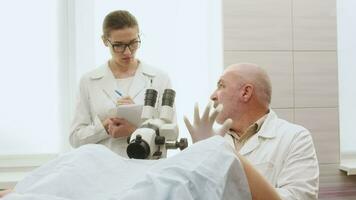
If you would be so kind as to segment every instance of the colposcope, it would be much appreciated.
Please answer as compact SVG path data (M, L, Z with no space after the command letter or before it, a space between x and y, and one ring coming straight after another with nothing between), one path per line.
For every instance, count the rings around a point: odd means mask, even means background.
M156 103L158 92L153 89L146 89L145 98L141 118L143 122L140 127L136 129L128 139L127 154L129 158L140 159L157 159L165 157L168 149L175 149L179 148L181 150L185 149L188 145L187 138L182 138L178 142L178 127L175 121L173 121L174 113L173 107L175 98L175 91L171 89L165 89L162 98L160 112L156 107Z

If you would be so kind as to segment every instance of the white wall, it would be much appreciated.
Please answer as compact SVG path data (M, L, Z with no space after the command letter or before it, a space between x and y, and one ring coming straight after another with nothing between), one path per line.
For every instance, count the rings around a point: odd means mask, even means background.
M356 6L356 1L352 0L337 0L337 24L338 46L338 55L339 77L339 93L340 125L340 140L341 154L356 153L356 88L356 14L355 10Z
M59 151L61 147L60 139L59 122L58 64L57 0L35 0L31 1L13 0L13 1L0 1L0 22L1 26L0 37L0 72L1 76L0 81L0 155L9 154L23 154L54 153Z

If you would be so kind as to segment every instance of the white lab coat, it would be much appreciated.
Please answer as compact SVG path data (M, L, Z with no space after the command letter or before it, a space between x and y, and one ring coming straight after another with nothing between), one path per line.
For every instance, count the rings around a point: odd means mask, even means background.
M126 137L116 138L110 138L102 124L102 120L103 120L110 116L109 110L115 107L115 104L107 97L103 91L103 89L108 92L110 96L115 97L114 89L117 89L117 82L110 69L107 63L98 68L86 74L81 78L80 83L79 95L75 111L75 115L71 127L70 142L73 147L78 147L82 145L91 143L96 144L103 144L121 156L127 157L126 151L127 143ZM137 104L144 105L145 90L150 87L152 82L152 87L158 91L158 104L162 94L166 88L171 88L171 83L168 75L159 70L149 66L146 64L141 62L135 74L132 84L129 89L129 95L134 101Z
M319 168L315 150L311 135L308 130L301 126L293 124L281 119L271 110L270 111L260 130L248 140L239 152L242 155L250 161L256 168L277 190L282 199L308 200L317 199L319 184ZM231 143L230 137L226 137Z

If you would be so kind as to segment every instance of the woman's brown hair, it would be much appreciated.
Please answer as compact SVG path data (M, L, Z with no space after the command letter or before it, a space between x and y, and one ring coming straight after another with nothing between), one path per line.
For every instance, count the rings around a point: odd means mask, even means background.
M110 12L105 18L103 24L103 36L107 38L110 36L110 32L113 30L128 28L137 27L137 29L139 29L137 21L135 17L129 12L125 10L118 10L116 11Z

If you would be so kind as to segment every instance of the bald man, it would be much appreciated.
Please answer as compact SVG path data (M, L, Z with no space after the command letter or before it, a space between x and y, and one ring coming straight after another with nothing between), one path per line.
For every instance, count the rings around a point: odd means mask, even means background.
M217 134L224 136L234 147L243 166L249 183L251 194L253 199L298 199L300 200L317 199L319 179L319 172L318 163L311 135L309 131L303 127L280 119L270 107L272 89L269 77L265 71L257 65L249 63L233 64L227 67L217 84L217 88L211 96L215 106L222 104L213 113L212 117L206 117L209 112L209 105L200 119L197 106L195 109L195 121L193 126L186 117L184 120L194 142L196 142ZM223 131L219 133L211 129L212 124L216 117L217 123L224 124L222 130L229 130L227 134Z

